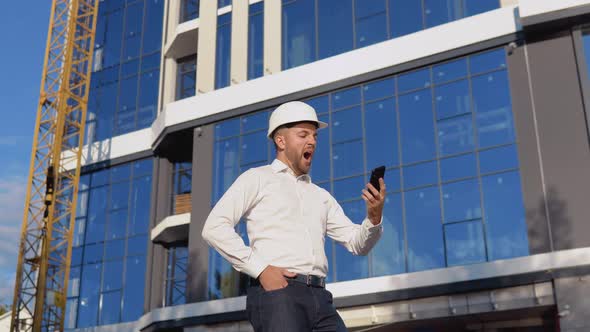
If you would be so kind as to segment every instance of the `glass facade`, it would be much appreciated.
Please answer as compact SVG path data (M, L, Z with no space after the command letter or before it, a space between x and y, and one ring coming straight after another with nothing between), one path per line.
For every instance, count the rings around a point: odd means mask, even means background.
M223 88L230 85L231 52L231 12L218 16L217 22L217 30L215 72L215 89Z
M252 79L263 76L263 54L264 50L263 43L264 33L263 29L264 23L264 9L263 2L258 2L249 6L249 15L248 38L248 79Z
M186 204L190 209L190 199L192 180L192 163L188 162L180 162L178 163L174 163L173 178L172 203L171 206L173 209L172 214L177 214L184 213L187 209ZM186 197L189 196L188 203Z
M137 320L143 313L146 256L148 241L150 200L152 177L152 159L146 159L112 167L81 176L72 251L71 270L68 291L66 329L87 327Z
M427 0L421 1L408 0L282 0L282 68L287 69L389 39L398 37L459 19L499 8L499 0Z
M330 266L329 281L340 281L418 271L528 255L528 242L521 188L505 53L503 49L496 49L423 68L321 95L307 100L316 110L321 121L330 123L330 128L318 131L318 145L311 171L313 182L331 192L351 219L359 224L367 212L360 195L372 168L385 164L388 193L384 209L384 235L368 257L353 256L331 240L327 241L326 250ZM265 135L269 110L219 122L215 128L213 205L239 174L251 167L268 164L274 157L274 148ZM219 284L211 283L216 275L222 275L232 269L218 256L210 267L210 288L217 290ZM237 228L246 240L244 226L241 222Z
M176 94L176 100L178 100L193 96L195 95L196 89L196 55L193 55L177 60L177 71Z
M163 10L163 0L150 0L128 1L105 0L100 2L96 31L95 50L88 106L87 131L86 144L148 127L155 118L157 106Z

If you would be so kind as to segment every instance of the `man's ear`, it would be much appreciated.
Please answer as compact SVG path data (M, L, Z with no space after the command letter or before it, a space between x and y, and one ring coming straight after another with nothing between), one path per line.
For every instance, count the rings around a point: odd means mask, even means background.
M284 134L282 130L280 130L275 134L274 139L275 145L277 146L278 150L284 150L286 145L285 138Z

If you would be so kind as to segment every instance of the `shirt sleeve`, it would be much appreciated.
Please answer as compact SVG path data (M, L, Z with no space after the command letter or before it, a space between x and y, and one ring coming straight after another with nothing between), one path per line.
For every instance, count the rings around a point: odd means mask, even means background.
M203 239L212 247L216 250L237 270L245 273L256 279L260 274L268 265L265 261L260 258L249 246L246 246L242 238L235 232L235 227L246 212L254 205L260 186L260 177L253 168L240 175L213 208L208 217L203 228L202 235Z
M377 242L383 233L382 219L378 225L373 225L367 217L363 220L361 224L355 224L347 217L339 203L330 195L328 203L327 234L331 238L341 244L349 251L355 255L367 255Z

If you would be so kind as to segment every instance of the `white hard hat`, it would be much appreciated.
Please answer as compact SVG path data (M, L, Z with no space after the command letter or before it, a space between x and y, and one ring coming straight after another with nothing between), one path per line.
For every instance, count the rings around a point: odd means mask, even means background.
M327 127L327 123L318 120L315 109L306 103L299 101L291 101L281 105L273 111L269 119L268 138L272 139L273 132L279 127L286 124L305 121L315 122L318 126L319 129Z

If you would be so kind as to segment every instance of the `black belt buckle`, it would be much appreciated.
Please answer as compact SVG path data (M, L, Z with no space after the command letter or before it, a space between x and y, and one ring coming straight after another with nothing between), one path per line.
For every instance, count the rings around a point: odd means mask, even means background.
M308 286L312 286L312 275L306 275L306 285Z

